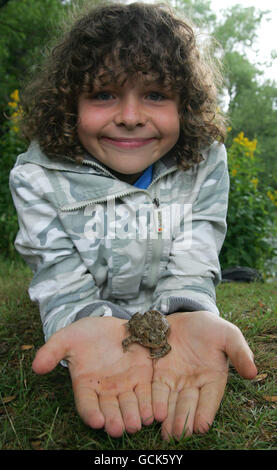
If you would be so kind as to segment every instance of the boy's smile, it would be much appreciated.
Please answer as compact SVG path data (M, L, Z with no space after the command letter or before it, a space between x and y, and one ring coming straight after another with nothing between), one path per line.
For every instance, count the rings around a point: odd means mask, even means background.
M107 137L102 137L102 140L105 142L115 146L119 148L126 149L132 149L139 148L150 143L154 141L154 139L152 138L125 138L121 137L117 138Z
M124 85L116 84L96 88L91 95L85 94L81 95L78 102L78 133L80 141L86 150L97 159L116 173L127 175L124 179L132 182L132 175L139 175L149 166L167 153L176 143L179 137L179 128L178 97L172 92L167 90L155 82L147 83L139 79L135 81L126 81Z

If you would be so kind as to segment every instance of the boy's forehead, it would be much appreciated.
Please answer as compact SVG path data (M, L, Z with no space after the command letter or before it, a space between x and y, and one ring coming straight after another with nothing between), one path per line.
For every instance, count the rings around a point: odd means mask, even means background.
M172 71L161 65L163 61L161 57L158 65L149 52L146 54L142 47L138 48L136 54L125 45L120 42L114 44L111 50L104 53L99 59L98 65L91 71L92 75L86 77L84 85L91 89L112 84L122 86L127 82L149 84L156 83L164 88L171 89L175 88Z
M118 69L110 70L105 69L107 68L100 68L96 74L92 77L92 84L93 88L111 85L111 84L122 87L128 82L130 84L134 86L137 84L146 85L150 85L154 84L159 85L165 87L166 85L159 74L157 72L150 70L141 71L129 70L125 71L118 67Z

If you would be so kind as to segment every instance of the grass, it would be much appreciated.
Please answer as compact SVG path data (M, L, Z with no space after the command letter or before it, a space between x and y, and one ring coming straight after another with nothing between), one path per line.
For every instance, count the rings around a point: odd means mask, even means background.
M149 427L145 427L135 435L124 434L121 438L114 439L107 435L104 430L91 430L81 420L75 410L69 375L67 370L59 366L47 376L37 376L30 370L35 351L44 343L37 306L31 303L28 297L27 290L31 275L30 271L24 265L1 260L0 266L0 450L155 450L159 451L178 450L277 450L276 432L277 426L276 378L277 360L276 350L277 338L277 312L276 303L277 283L233 283L221 284L217 291L218 305L224 318L240 327L254 352L256 364L259 371L258 380L248 381L241 378L231 366L226 391L214 423L209 433L166 443L160 438L160 423L155 423Z

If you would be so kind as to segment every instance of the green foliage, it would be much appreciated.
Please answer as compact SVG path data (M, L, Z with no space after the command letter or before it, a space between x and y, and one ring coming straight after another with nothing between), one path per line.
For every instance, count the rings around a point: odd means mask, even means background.
M61 0L8 0L0 9L1 14L0 25L0 74L1 78L0 101L1 109L6 104L9 96L12 91L20 88L22 82L24 82L26 75L35 62L39 61L43 55L43 49L55 32L55 26L58 20L65 8Z
M0 99L0 151L1 161L0 184L0 253L11 258L18 257L12 245L18 229L17 218L8 186L9 174L15 162L17 155L26 150L27 144L19 136L16 119L20 111L18 91L27 79L28 75L32 70L33 63L38 63L43 59L45 46L57 33L57 25L66 9L66 3L61 0L1 0L0 5L0 74L1 78Z
M229 112L232 119L232 130L230 135L233 139L242 129L249 139L258 139L260 147L260 151L261 163L260 167L261 177L277 189L277 161L276 157L277 137L277 87L268 82L258 86L255 81L249 81L242 87L242 81L236 85L237 92L235 97L230 104Z
M238 4L224 9L223 20L219 21L214 32L214 33L224 50L229 52L237 50L239 43L240 49L248 48L253 45L257 37L257 29L260 24L263 16L268 12L257 10L253 7L246 8Z
M223 268L239 265L255 268L265 275L270 268L268 265L268 260L272 260L277 253L273 246L274 234L274 229L276 234L276 219L277 191L259 180L259 176L261 167L261 163L257 149L257 140L250 141L241 131L238 136L234 138L231 145L228 150L228 161L230 177L230 191L228 217L227 216L228 229L227 236L220 256L221 260L221 264Z
M15 258L16 254L13 245L14 239L18 229L17 216L14 207L8 184L9 176L10 171L14 164L17 156L26 149L26 145L20 137L18 133L17 120L20 110L18 89L16 90L10 96L11 100L8 104L6 111L6 113L9 117L2 127L3 134L0 140L1 170L0 175L0 253L11 258Z
M265 80L263 74L267 64L252 63L248 58L247 51L256 47L257 31L262 19L269 13L251 7L247 8L237 5L226 10L222 18L217 24L213 32L223 49L224 80L229 102L228 113L232 127L231 135L233 139L243 129L249 139L258 139L260 146L260 153L261 157L259 171L263 178L269 184L274 184L277 189L277 181L272 177L277 171L276 153L277 135L277 110L276 106L277 92L276 82ZM260 120L259 116L264 116Z
M249 60L248 51L258 49L256 41L261 21L266 18L270 21L270 12L251 7L245 8L239 4L228 8L222 7L220 18L216 16L211 9L211 2L207 0L174 0L173 4L186 15L189 15L204 32L203 43L207 41L206 32L212 35L218 42L215 46L215 56L222 58L223 66L224 84L221 96L221 107L227 111L232 126L231 137L232 139L243 129L249 139L257 139L260 145L261 161L260 170L263 174L263 179L277 188L277 182L276 178L277 170L276 148L277 142L277 91L276 82L264 79L264 70L269 64L261 64ZM272 52L272 61L277 60L277 55Z

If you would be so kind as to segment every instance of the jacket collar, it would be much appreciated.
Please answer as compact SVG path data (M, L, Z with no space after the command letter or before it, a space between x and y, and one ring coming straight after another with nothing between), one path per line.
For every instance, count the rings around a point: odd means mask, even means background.
M72 159L65 156L62 158L50 158L42 152L42 151L37 141L33 141L28 148L27 152L22 154L18 157L17 164L30 163L39 165L50 170L75 172L76 173L87 173L111 177L117 180L117 178L103 165L94 157L87 153L84 154L84 160L82 164L78 164ZM153 181L161 176L169 170L174 171L177 167L176 159L172 153L169 153L154 164Z

